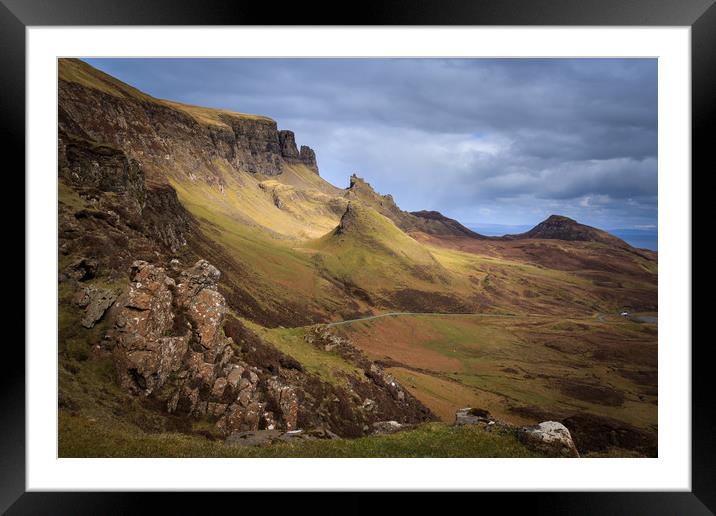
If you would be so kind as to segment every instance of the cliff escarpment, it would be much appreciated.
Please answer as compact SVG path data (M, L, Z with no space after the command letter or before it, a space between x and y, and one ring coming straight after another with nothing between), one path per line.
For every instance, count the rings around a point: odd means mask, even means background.
M81 131L88 138L120 148L143 165L152 178L161 178L166 175L184 179L202 179L210 184L225 184L221 172L227 169L236 173L242 171L270 176L280 175L286 164L301 163L318 174L315 152L304 145L298 151L293 133L289 131L279 131L275 121L267 117L193 106L154 98L126 85L78 60L62 60L58 82L60 107L64 111L68 130L73 133Z

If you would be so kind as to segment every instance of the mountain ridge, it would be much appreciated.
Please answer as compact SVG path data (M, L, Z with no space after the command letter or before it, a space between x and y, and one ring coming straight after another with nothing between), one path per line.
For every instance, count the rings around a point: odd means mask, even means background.
M282 176L289 165L304 166L319 176L319 170L315 151L306 145L297 146L294 132L286 129L279 130L275 121L269 117L213 108L202 107L153 97L130 86L78 59L60 59L59 76L61 95L66 101L60 106L62 123L71 131L91 132L83 136L95 139L100 134L108 135L85 117L84 124L78 124L73 117L78 117L78 109L69 114L67 100L73 98L68 92L74 84L116 97L138 101L145 105L155 104L189 117L207 131L207 135L214 149L211 153L220 155L235 167L257 175L276 177ZM436 212L425 210L409 212L400 209L390 194L380 195L363 179L353 174L345 194L348 199L355 196L390 218L405 232L418 231L434 235L461 236L479 239L495 239L477 233L459 222ZM544 225L549 223L547 219L523 234L503 235L504 239L542 238L601 242L624 246L629 245L617 238L610 239L604 236L604 230L585 231L590 226L581 225L580 231L544 231ZM149 169L148 174L161 182L167 173L151 174L155 168L166 169L166 164L157 158L158 150L154 144L151 152L143 150L132 156ZM203 178L221 188L226 188L226 180L214 170ZM136 142L116 140L110 144L120 147L142 147ZM197 162L188 173L190 180L204 167ZM174 149L170 147L163 156L165 162ZM163 137L153 138L161 146ZM145 163L141 158L150 158L153 162ZM119 130L127 123L119 122ZM322 185L323 190L330 189Z

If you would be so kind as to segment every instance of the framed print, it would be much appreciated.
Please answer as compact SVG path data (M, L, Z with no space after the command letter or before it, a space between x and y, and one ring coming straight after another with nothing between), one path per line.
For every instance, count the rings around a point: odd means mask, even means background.
M518 491L533 508L644 514L710 514L715 506L712 408L704 345L692 344L692 169L713 164L708 133L713 124L716 7L710 1L605 3L427 2L418 9L391 2L357 13L350 26L287 9L270 16L266 7L161 2L135 9L122 3L2 2L3 115L10 152L25 162L26 348L4 380L7 431L2 440L3 508L11 513L133 511L144 502L111 491L200 491L205 498L226 491L470 491L496 507L503 499L492 491Z

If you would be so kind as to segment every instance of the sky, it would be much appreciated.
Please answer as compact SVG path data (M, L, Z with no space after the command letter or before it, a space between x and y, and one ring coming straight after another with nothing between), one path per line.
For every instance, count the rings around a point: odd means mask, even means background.
M337 186L346 188L352 172L364 178L380 193L391 193L400 207L407 210L436 210L467 225L533 226L551 214L563 214L595 227L652 230L657 226L657 59L86 59L91 64L155 97L267 116L276 120L280 129L294 130L298 145L308 145L316 151L321 176Z

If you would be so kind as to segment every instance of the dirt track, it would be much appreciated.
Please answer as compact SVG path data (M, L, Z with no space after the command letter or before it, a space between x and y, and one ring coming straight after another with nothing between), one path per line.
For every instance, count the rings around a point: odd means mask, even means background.
M556 316L539 314L499 314L477 313L433 313L411 312L392 312L390 313L380 314L330 323L325 324L328 327L333 327L360 321L366 321L385 317L406 316L468 316L485 317L506 318L525 317L554 318ZM592 319L594 316L579 318L571 317L565 318L570 320L587 319ZM600 321L604 321L603 314L596 315Z

